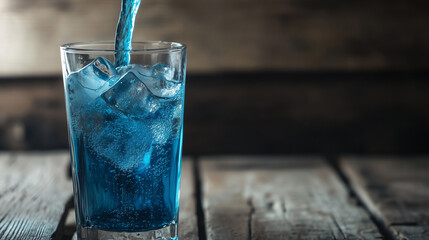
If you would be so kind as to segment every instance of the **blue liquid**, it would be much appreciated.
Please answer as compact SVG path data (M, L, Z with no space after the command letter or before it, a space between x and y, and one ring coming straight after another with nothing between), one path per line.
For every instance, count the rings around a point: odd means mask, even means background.
M182 147L182 127L184 86L179 82L172 79L174 69L159 63L150 68L136 65L130 65L130 53L135 19L141 0L123 0L121 13L117 27L115 46L115 58L114 67L107 59L98 58L78 72L73 73L66 79L66 102L73 161L75 200L77 212L77 223L83 227L119 232L141 232L165 227L178 220L181 153Z
M75 201L77 211L77 221L82 227L95 228L110 231L140 232L165 227L177 221L179 202L180 170L182 142L182 127L184 86L177 82L177 91L167 97L158 96L148 90L151 84L162 80L163 74L153 77L146 77L145 84L134 74L118 74L108 78L97 70L96 66L102 64L108 67L107 60L100 58L78 72L71 74L66 81L66 101L70 131L70 138L73 150ZM145 99L146 103L140 108L136 108L136 102L130 108L123 99L124 97L132 103L136 99ZM132 70L139 66L129 65L127 70ZM156 64L152 69L158 69ZM134 91L143 88L140 92Z
M119 50L115 56L115 67L127 66L130 62L130 56L129 52L122 52L125 50L132 50L132 39L133 31L135 23L135 19L137 14L140 3L140 0L122 0L122 7L120 16L117 27L116 34L115 46L115 50Z

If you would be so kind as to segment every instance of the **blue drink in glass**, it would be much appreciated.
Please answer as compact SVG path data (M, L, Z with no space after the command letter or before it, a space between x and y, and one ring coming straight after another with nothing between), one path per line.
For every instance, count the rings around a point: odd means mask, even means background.
M117 50L97 50L103 48L112 48L113 44L102 43L76 44L62 46L62 55L66 104L72 160L72 165L78 233L79 239L92 239L115 238L115 233L127 232L136 233L141 237L166 236L166 239L175 239L177 232L176 224L178 220L184 93L185 87L186 47L177 43L151 42L136 45L144 50L128 52L136 60L129 65L114 67L112 61Z

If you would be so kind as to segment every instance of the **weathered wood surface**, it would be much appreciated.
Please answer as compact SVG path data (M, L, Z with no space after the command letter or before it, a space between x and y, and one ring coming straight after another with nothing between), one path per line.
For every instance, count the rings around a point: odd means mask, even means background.
M193 163L190 158L184 158L182 162L182 169L180 198L179 219L179 239L192 240L198 239L198 228L196 210L196 196Z
M203 71L264 69L325 70L340 69L344 70L379 69L402 69L427 68L429 64L426 60L429 55L429 35L426 24L429 20L427 2L415 0L405 1L328 1L272 0L268 1L254 0L241 1L237 0L144 0L137 18L134 40L172 40L186 43L189 47L189 71ZM0 75L36 75L58 74L60 70L59 45L66 42L96 40L113 40L120 7L120 0L64 0L58 1L36 0L1 0L0 5L0 28L1 36L0 53Z
M341 161L341 166L349 179L352 187L356 192L373 215L383 226L391 232L395 239L408 239L412 240L429 239L429 157L425 158L387 158L378 157L368 158L346 157Z
M69 155L62 152L58 153L43 153L20 153L16 154L8 153L0 153L0 240L18 239L23 240L61 239L62 224L65 219L63 214L67 204L72 195L72 185L70 180L66 177L69 164Z
M317 158L255 157L205 157L200 162L200 170L202 185L202 195L207 239L335 239L376 239L381 238L380 233L363 209L353 203L349 198L347 190L327 165Z
M388 235L382 236L363 208L357 205L355 200L349 196L347 187L337 178L335 173L321 159L313 157L219 157L202 157L196 170L199 176L194 176L193 162L188 158L184 158L182 168L181 201L179 226L179 239L198 239L198 234L203 229L198 229L197 200L202 200L202 213L207 239L379 239L385 237L398 239L417 240L429 238L429 191L429 158L369 158L347 157L342 159L340 169L350 181L351 188L376 220L387 231ZM71 181L66 178L69 161L68 153L63 152L41 153L5 153L0 153L0 239L70 239L74 225L74 213L70 212L67 219L64 213L69 207L72 192ZM201 196L197 199L196 178L201 180Z

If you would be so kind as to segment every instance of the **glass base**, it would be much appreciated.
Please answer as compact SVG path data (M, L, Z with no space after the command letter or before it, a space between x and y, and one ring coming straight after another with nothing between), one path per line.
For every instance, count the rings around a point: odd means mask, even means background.
M142 232L114 232L102 230L94 228L87 228L79 226L77 228L77 240L120 240L124 239L129 240L177 240L178 227L177 223L173 222L170 225L160 229L151 230Z

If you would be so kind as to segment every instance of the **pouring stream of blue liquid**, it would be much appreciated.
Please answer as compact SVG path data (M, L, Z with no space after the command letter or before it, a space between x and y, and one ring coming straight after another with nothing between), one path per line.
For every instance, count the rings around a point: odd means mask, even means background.
M114 65L116 69L123 66L127 66L130 62L130 55L129 51L132 50L132 37L135 24L135 20L140 4L141 0L122 0L122 7L116 31L115 46L116 53L115 54L115 61Z

